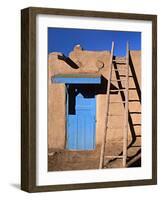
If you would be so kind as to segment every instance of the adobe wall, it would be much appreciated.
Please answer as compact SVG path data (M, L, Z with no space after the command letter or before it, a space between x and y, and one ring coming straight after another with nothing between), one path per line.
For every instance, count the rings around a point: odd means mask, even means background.
M49 54L48 67L49 76L48 91L48 146L50 150L57 148L60 149L64 149L65 145L65 141L66 135L65 126L66 122L65 115L65 88L64 84L59 84L51 83L51 76L56 74L81 73L99 73L107 79L108 75L109 65L110 52L106 51L90 51L82 50L78 47L74 47L76 48L71 52L69 56L79 67L79 69L74 69L72 68L62 60L58 59L58 55L62 54L56 52ZM106 94L99 94L96 97L97 106L96 104L96 116L97 120L96 127L96 143L98 147L102 140L102 136L105 124L105 116ZM112 130L108 132L107 139L107 154L118 154L122 149L122 132L116 130ZM140 52L132 51L130 52L139 84L140 85L141 76L139 72L140 72ZM110 112L117 113L123 113L124 109L123 104L121 106L116 104L110 108ZM130 102L129 107L130 111L134 110L140 112L140 105L137 101L135 102ZM120 127L123 123L123 119L121 116L119 120L118 117L115 121L111 120L110 121L111 126L116 125L116 122ZM133 91L129 91L129 99L137 99L138 95L136 91L132 90ZM120 94L115 94L110 96L112 100L121 101L122 99ZM139 124L140 122L140 116L135 115L133 114L132 118L133 122ZM132 77L131 80L129 78L129 87L135 87L134 81ZM129 144L131 141L131 130L129 130ZM139 135L141 133L136 125L136 127ZM118 87L117 83L113 83L113 86ZM113 77L114 79L116 75L114 73ZM114 146L119 148L111 148ZM123 67L118 65L117 67ZM104 63L104 66L101 64Z

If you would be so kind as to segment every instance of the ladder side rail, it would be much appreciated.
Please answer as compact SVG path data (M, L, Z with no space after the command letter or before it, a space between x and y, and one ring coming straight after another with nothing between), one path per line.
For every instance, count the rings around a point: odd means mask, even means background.
M126 50L126 64L127 68L126 73L126 81L125 85L126 83L125 89L126 87L125 96L125 109L124 124L125 122L124 126L123 139L123 167L126 167L127 153L128 137L128 109L129 93L129 45L127 41Z
M114 46L114 42L112 42L112 45L110 59L110 65L109 74L107 88L106 94L107 92L106 99L106 106L105 121L104 131L103 134L104 132L102 143L100 156L99 169L102 169L104 164L104 160L105 148L106 141L107 129L108 116L109 104L110 88L111 80L112 73L113 59Z

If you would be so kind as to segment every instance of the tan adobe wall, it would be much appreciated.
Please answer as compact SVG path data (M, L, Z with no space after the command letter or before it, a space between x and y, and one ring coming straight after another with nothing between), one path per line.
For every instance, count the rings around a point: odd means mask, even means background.
M81 73L99 73L107 79L108 77L109 64L110 52L106 51L88 51L75 48L70 54L70 58L81 68L75 69L72 68L62 60L58 59L58 55L62 54L56 52L49 54L49 59L48 70L49 74L48 93L48 145L49 149L56 149L54 148L63 149L65 146L66 133L65 126L66 122L65 117L65 88L64 84L55 84L51 83L51 76L56 74ZM138 91L133 89L134 90L129 90L129 112L138 112L131 114L130 113L131 121L129 132L129 144L134 141L133 146L137 142L140 146L140 137L134 138L134 133L140 135L141 129L141 120L139 112L141 112L141 106L138 95ZM101 144L104 127L106 98L106 94L99 94L96 98L96 116L97 120L96 125L96 143L98 147ZM106 154L116 154L116 155L122 151L122 131L118 130L112 130L108 131L107 140L107 150ZM134 69L131 69L136 76L137 82L133 77L129 78L129 87L134 88L139 85L141 87L141 56L139 51L131 51L130 53ZM115 113L123 114L124 108L123 104L118 105L114 104L110 108L111 113ZM123 118L121 117L114 119L109 119L110 126L118 126L118 127L123 125ZM114 94L110 96L112 101L122 101L123 95L118 94ZM116 82L111 84L118 89L118 84ZM117 68L122 68L123 66L117 64ZM113 74L113 79L116 79L116 74ZM104 67L101 70L102 62L104 63ZM134 150L137 151L137 146ZM132 75L131 70L130 71L130 75ZM122 81L122 87L124 84ZM131 150L128 151L134 151L133 149Z
M70 58L79 65L78 60L81 60L81 67L78 69L74 69L72 68L63 61L58 59L58 55L61 55L61 53L57 53L55 52L50 54L49 57L49 62L48 66L49 70L49 76L48 81L49 79L48 96L48 147L51 148L64 148L65 146L65 92L65 88L64 84L59 84L51 83L51 77L54 75L58 74L85 73L99 73L99 68L100 64L99 61L103 62L104 63L104 67L101 72L105 76L107 76L108 72L108 61L110 56L110 52L106 51L95 52L87 51L83 51L75 49L74 51L70 53ZM102 109L100 105L104 105L103 104L104 95L98 95L96 100L97 102L97 113L96 136L96 140L98 144L101 133L97 134L97 132L100 132L102 125L103 121L102 116Z

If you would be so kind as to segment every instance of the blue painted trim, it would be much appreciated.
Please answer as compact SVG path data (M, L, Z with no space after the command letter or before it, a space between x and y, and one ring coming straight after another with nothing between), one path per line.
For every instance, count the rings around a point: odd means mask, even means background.
M52 83L59 83L74 84L101 84L101 77L93 77L89 78L85 77L79 77L77 78L73 77L69 78L63 77L52 77Z

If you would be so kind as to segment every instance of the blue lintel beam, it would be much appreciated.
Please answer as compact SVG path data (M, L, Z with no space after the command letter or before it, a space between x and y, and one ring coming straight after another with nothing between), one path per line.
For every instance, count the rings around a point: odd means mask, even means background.
M81 77L77 76L73 76L73 74L70 78L70 76L66 77L62 76L55 76L51 77L52 84L53 83L57 83L72 84L101 84L101 76L97 76L91 75L87 76L87 75L83 77L81 74Z

